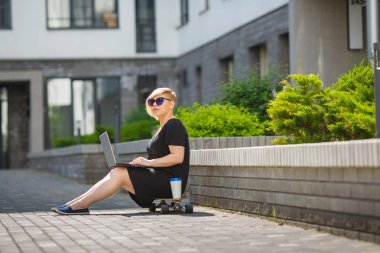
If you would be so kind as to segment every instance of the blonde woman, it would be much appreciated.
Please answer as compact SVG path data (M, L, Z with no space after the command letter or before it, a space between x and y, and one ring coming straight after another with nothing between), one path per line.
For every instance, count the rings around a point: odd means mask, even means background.
M130 162L134 166L113 168L107 175L84 194L68 202L64 205L52 208L54 212L67 215L80 214L89 214L89 207L93 204L109 197L118 192L121 187L127 190L134 201L141 207L149 207L156 198L171 198L170 178L182 178L182 195L186 187L189 171L189 143L187 131L182 123L173 114L177 99L175 92L168 88L158 88L152 92L146 101L146 109L148 114L160 122L160 127L147 146L148 157L139 157ZM154 168L150 171L148 168Z

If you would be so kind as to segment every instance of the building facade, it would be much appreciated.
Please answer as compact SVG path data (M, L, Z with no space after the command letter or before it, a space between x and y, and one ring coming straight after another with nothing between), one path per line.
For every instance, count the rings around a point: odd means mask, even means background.
M369 23L366 1L338 0L254 0L85 0L0 0L0 114L2 130L0 144L1 162L0 167L19 167L24 164L28 152L36 152L52 147L54 138L76 136L79 128L81 134L93 133L96 125L116 126L123 122L127 113L143 103L147 95L156 87L167 86L177 91L180 105L189 105L195 102L210 103L221 95L220 85L232 76L242 76L255 67L259 67L261 75L266 74L271 65L289 66L289 73L318 73L326 84L331 85L340 74L345 72L368 55L367 39L369 35L376 39L379 35L367 31L367 24L371 25L370 31L378 29L377 11ZM378 10L378 0L370 0L372 9Z

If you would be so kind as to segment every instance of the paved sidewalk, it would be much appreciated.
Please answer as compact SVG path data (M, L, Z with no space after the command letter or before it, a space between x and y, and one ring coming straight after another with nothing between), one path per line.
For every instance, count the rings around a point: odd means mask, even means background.
M4 171L0 170L0 252L139 252L161 252L165 251L182 252L327 252L373 252L380 252L380 245L369 243L287 225L280 226L267 220L196 206L194 214L184 214L162 215L158 213L150 213L145 209L138 208L126 194L121 193L107 200L97 204L91 209L91 215L83 216L61 216L48 211L51 206L62 203L87 190L90 186L77 183L51 174L29 170L12 170Z

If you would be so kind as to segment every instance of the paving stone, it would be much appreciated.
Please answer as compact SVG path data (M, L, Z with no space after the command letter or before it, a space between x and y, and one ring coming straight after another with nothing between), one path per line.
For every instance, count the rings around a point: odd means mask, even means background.
M307 230L286 224L282 226L268 220L199 206L195 206L194 214L183 214L161 215L136 206L126 193L120 193L106 202L100 202L91 209L91 215L81 216L60 216L49 211L51 204L59 204L88 189L89 185L79 184L54 175L30 170L16 170L12 171L0 171L0 207L5 207L0 209L0 252L88 252L159 252L173 250L177 252L291 252L380 252L380 245L363 241L353 240L342 236L354 237L358 235L348 231L340 230L335 232L339 237L316 231L317 227ZM28 203L27 212L19 203ZM362 238L371 238L370 234L364 234ZM336 202L334 209L341 204ZM18 201L11 197L17 195ZM20 183L25 180L24 186Z

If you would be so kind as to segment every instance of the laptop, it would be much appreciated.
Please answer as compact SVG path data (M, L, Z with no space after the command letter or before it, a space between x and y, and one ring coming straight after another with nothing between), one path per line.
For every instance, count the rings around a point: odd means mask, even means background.
M119 157L117 153L114 153L114 152L111 145L109 137L107 132L104 132L99 136L101 144L103 148L103 149L107 164L109 168L120 167L125 167L136 166L128 163L123 163L119 161Z
M117 153L113 151L109 137L107 132L104 132L99 136L100 140L106 160L108 167L111 169L115 167L132 167L130 166L139 167L143 167L145 166L133 165L128 163L124 163L119 161L119 157ZM155 171L153 168L145 167L154 175Z

